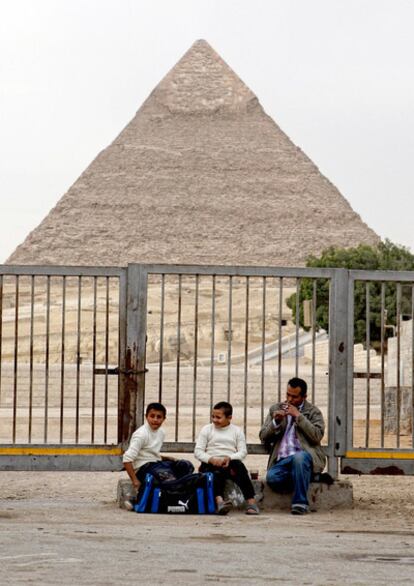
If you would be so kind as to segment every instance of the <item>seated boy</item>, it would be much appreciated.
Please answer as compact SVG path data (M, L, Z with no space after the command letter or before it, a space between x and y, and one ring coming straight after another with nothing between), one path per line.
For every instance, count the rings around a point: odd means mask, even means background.
M224 515L228 513L231 507L231 502L224 500L224 489L226 479L230 479L239 486L246 501L246 514L259 515L259 510L255 500L255 492L247 471L242 461L247 454L247 449L244 434L241 429L231 423L233 410L232 405L225 401L215 404L212 413L212 423L203 427L197 439L194 454L197 459L201 461L200 472L212 471L214 475L214 481L217 509L217 513Z
M147 405L145 416L146 420L144 424L135 431L131 437L129 446L123 457L123 461L124 467L130 478L134 487L139 490L140 486L144 481L147 473L152 474L156 479L161 481L172 480L190 474L194 471L193 465L188 460L177 460L174 458L166 456L161 456L160 452L165 436L165 434L161 427L166 418L166 408L160 403L151 403ZM132 504L125 503L127 508L132 509Z

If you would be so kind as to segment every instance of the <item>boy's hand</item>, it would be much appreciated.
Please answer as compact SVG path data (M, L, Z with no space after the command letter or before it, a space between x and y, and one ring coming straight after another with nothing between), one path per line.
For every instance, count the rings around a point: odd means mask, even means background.
M132 481L132 483L135 489L138 491L141 485L140 481L137 479L136 479Z
M227 456L223 456L225 457L211 457L208 462L210 464L217 467L228 467L231 459Z
M211 457L208 461L208 463L214 466L219 467L223 467L224 465L224 461L223 463L224 458L218 457Z

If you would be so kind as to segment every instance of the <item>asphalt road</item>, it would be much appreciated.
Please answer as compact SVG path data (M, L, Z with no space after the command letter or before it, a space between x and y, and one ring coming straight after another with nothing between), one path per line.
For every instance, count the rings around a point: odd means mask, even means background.
M292 516L288 513L264 511L259 517L248 517L241 512L230 513L229 517L140 515L119 509L114 502L116 485L119 475L107 473L0 473L0 584L70 585L157 584L206 584L212 582L228 584L260 584L275 583L313 585L338 584L367 585L414 584L414 519L410 509L400 509L394 515L381 503L357 502L353 510L315 513L302 517Z

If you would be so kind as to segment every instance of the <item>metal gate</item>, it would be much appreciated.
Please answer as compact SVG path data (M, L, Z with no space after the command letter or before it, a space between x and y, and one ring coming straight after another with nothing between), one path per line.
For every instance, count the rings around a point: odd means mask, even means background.
M6 469L112 469L119 466L122 436L123 387L119 373L125 352L125 311L126 269L113 268L1 266L0 274L0 468Z
M226 399L234 405L234 422L244 428L250 453L264 453L257 436L270 404L284 397L287 380L296 375L308 381L308 398L322 409L327 423L325 446L331 474L337 475L339 461L344 472L414 473L413 394L414 273L349 271L341 269L144 265L130 264L127 268L2 266L0 270L0 469L121 469L121 453L135 427L143 421L145 404L151 401L163 401L168 411L165 427L167 435L166 451L191 452L199 430L208 420L213 403Z
M326 447L331 472L335 475L337 461L334 451L334 389L343 375L345 364L333 359L333 366L329 368L329 356L335 354L336 340L341 333L336 323L332 325L330 338L317 328L316 317L320 301L317 295L317 285L325 287L330 323L338 305L336 270L328 269L199 266L130 265L128 272L128 323L127 346L132 352L128 360L132 372L137 373L136 422L142 422L144 405L152 401L162 401L167 407L166 429L168 442L164 446L165 450L191 452L198 432L209 419L212 406L219 400L231 401L234 408L233 421L244 429L250 453L265 453L257 435L270 405L285 396L286 383L292 376L301 376L309 382L309 400L316 402L324 413L327 422ZM291 319L291 311L301 312L303 303L303 284L306 280L310 319L304 330L297 319L294 325ZM323 340L326 346L326 366L319 367L316 360L316 349Z
M414 435L413 426L414 404L414 384L413 380L414 362L414 272L396 271L363 271L353 270L348 273L348 302L347 315L348 329L347 376L348 380L346 402L342 407L346 415L346 429L342 429L342 442L346 446L337 453L341 458L341 468L344 473L397 474L414 474Z

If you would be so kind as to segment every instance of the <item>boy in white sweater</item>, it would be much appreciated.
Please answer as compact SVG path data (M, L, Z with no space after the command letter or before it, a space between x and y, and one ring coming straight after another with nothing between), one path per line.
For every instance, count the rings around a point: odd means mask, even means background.
M145 416L146 420L144 424L135 431L131 437L130 444L123 456L123 461L124 467L130 478L134 487L138 490L145 479L146 474L150 473L158 480L162 481L173 480L192 473L194 469L193 465L188 460L177 460L174 458L166 456L161 456L160 451L165 437L165 433L161 428L166 418L166 408L160 403L151 403L147 406Z
M231 403L222 401L216 404L212 410L211 423L203 427L197 439L194 455L201 463L200 472L213 472L217 507L217 513L224 515L228 513L231 507L231 502L224 500L224 489L226 479L230 479L239 486L246 501L246 513L252 515L260 514L256 501L254 489L246 468L242 461L248 453L244 433L240 428L231 423L233 410Z

